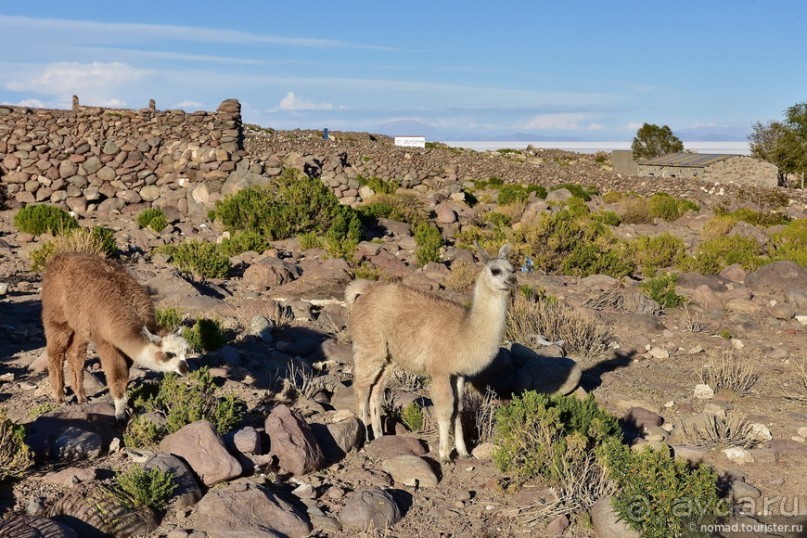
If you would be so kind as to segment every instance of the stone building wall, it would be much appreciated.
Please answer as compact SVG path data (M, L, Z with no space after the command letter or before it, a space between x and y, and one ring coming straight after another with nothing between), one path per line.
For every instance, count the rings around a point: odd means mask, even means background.
M743 156L739 156L709 165L704 172L704 179L716 183L726 183L731 182L748 184L760 186L776 187L778 183L778 170L775 165L754 158Z
M770 187L776 187L778 183L778 171L775 165L750 157L738 155L703 166L668 166L645 164L638 164L638 175L642 176L663 177L668 178L673 177L685 179L698 179L712 183L732 183Z
M185 193L180 190L189 182L225 179L244 155L240 105L237 100L224 100L215 112L158 111L151 107L140 110L109 109L79 106L74 98L73 110L34 109L23 107L0 106L0 177L10 204L18 206L36 202L61 204L78 213L119 211L125 206L176 207L183 211Z

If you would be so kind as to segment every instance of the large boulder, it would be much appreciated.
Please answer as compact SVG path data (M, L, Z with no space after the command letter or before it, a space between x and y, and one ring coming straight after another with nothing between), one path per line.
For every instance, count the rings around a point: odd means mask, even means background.
M299 414L282 403L274 408L265 421L265 430L270 439L270 455L277 457L280 467L296 475L302 475L322 468L325 464L325 457L311 428Z
M205 484L209 486L237 477L242 473L242 468L238 461L229 453L210 422L202 420L187 425L164 438L160 444L160 451L178 456L184 459Z

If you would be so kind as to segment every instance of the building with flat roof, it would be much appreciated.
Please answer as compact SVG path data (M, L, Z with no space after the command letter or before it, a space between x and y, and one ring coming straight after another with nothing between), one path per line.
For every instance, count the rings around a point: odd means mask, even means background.
M664 155L638 163L638 175L642 176L663 178L665 177L694 178L714 183L742 183L763 186L778 186L778 168L773 164L748 156L732 154L708 154L683 152Z

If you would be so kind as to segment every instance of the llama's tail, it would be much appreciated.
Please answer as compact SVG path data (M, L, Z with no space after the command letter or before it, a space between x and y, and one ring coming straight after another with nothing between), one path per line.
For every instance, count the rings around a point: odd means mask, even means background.
M352 282L346 287L345 294L345 298L348 308L350 308L362 294L366 293L367 289L371 285L371 281L359 279Z

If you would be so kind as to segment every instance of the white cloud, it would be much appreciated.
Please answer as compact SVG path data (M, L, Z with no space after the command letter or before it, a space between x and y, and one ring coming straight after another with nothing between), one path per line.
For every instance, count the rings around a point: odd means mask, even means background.
M332 103L317 103L309 101L297 96L293 92L289 91L276 108L269 111L271 112L280 111L293 111L316 110L332 110L336 108Z
M583 113L552 113L548 114L542 114L532 117L526 122L517 127L523 129L560 130L602 130L606 128L602 125L595 122L591 122L591 115Z
M640 129L643 125L645 123L641 122L631 122L626 125L627 129L632 130L636 130Z
M172 106L172 108L185 109L203 110L205 106L204 103L196 101L190 100L184 100L179 102Z
M81 98L86 95L97 102L92 104L101 104L96 101L104 101L110 103L117 101L107 95L112 89L132 82L145 76L146 71L132 67L123 63L108 63L94 62L90 63L60 62L47 65L41 69L24 77L12 79L5 84L6 89L21 92L30 92L53 95L61 97L77 94ZM118 106L123 103L119 102L114 106Z
M5 100L2 104L22 107L39 108L47 108L44 102L37 99L24 99L14 103L9 102Z

